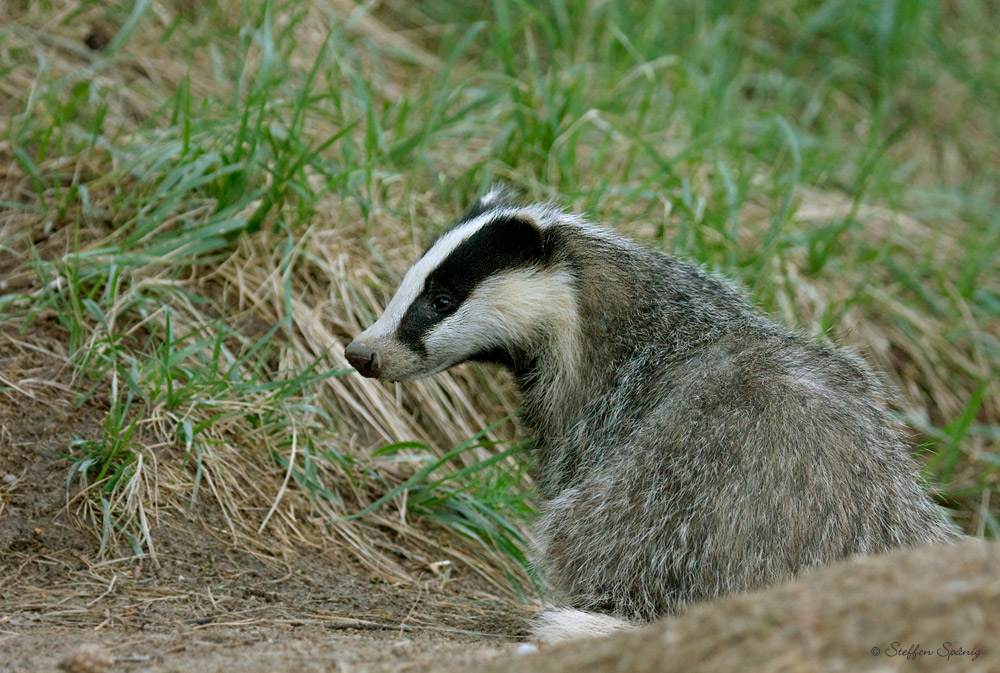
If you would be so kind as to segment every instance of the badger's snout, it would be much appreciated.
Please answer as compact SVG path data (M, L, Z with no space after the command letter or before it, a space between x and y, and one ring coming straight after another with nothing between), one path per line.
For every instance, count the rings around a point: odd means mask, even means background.
M345 352L346 359L360 374L368 378L378 378L381 373L381 369L380 360L377 352L371 347L358 341L354 341L346 347Z

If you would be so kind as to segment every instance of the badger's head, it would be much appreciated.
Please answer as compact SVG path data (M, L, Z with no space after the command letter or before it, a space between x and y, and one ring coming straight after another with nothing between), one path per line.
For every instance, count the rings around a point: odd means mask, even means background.
M467 360L497 361L517 368L531 362L541 348L554 339L565 341L566 330L576 330L576 314L572 279L555 257L549 220L558 214L541 206L516 206L503 191L492 191L480 200L463 220L440 236L408 272L382 316L347 346L345 354L350 364L366 377L396 381L425 377Z

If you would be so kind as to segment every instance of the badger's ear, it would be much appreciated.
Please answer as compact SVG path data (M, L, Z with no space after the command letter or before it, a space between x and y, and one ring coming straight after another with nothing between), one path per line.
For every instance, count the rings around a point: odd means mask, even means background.
M461 222L469 221L491 210L507 208L515 208L521 205L516 191L509 187L503 184L495 183L488 192L479 198L470 208L460 221Z
M489 191L480 198L479 202L492 208L503 207L517 207L520 203L518 192L512 187L503 183L494 183Z

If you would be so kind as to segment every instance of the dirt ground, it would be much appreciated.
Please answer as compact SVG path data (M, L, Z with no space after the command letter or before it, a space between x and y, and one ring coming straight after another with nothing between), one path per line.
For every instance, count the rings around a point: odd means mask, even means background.
M72 439L99 438L105 411L97 401L74 407L61 387L70 387L68 368L61 369L35 333L32 348L17 348L17 338L9 339L0 355L0 538L0 672L55 671L60 659L83 643L103 645L115 660L113 671L389 671L438 660L445 655L472 658L490 657L513 647L523 636L521 618L488 598L476 581L459 573L447 580L393 586L373 576L346 552L332 545L273 556L251 553L228 541L225 527L207 511L162 510L155 526L157 561L131 557L99 560L99 542L91 525L78 519L75 504L66 505L77 487L67 488L68 459L63 455ZM49 345L55 354L62 346L55 332Z

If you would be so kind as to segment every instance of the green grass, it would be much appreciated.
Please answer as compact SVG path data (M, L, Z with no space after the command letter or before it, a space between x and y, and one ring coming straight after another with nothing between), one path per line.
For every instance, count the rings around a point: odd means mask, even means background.
M29 339L35 325L52 320L64 334L77 404L101 404L104 433L67 446L69 494L101 534L103 552L124 540L136 554L156 551L149 517L166 500L212 499L237 543L266 545L265 528L279 541L308 538L295 508L309 510L309 524L341 532L364 561L396 578L413 569L372 544L365 525L391 531L416 549L443 547L499 586L529 587L524 535L528 484L510 426L490 427L514 409L508 383L476 367L397 389L361 381L344 367L341 344L376 316L421 243L440 231L495 179L512 181L534 198L554 198L624 232L738 278L765 310L814 334L859 348L903 390L899 414L919 431L925 473L961 525L975 534L997 536L1000 456L1000 243L1000 48L993 37L997 11L985 0L868 3L860 0L610 3L496 0L484 8L461 3L390 3L345 13L319 2L283 0L265 3L206 2L185 11L141 1L122 8L93 3L16 10L0 34L0 162L12 166L0 183L0 263L9 282L0 291L0 316ZM107 34L102 50L88 49L82 39L94 29ZM418 532L422 526L453 533L442 542Z

